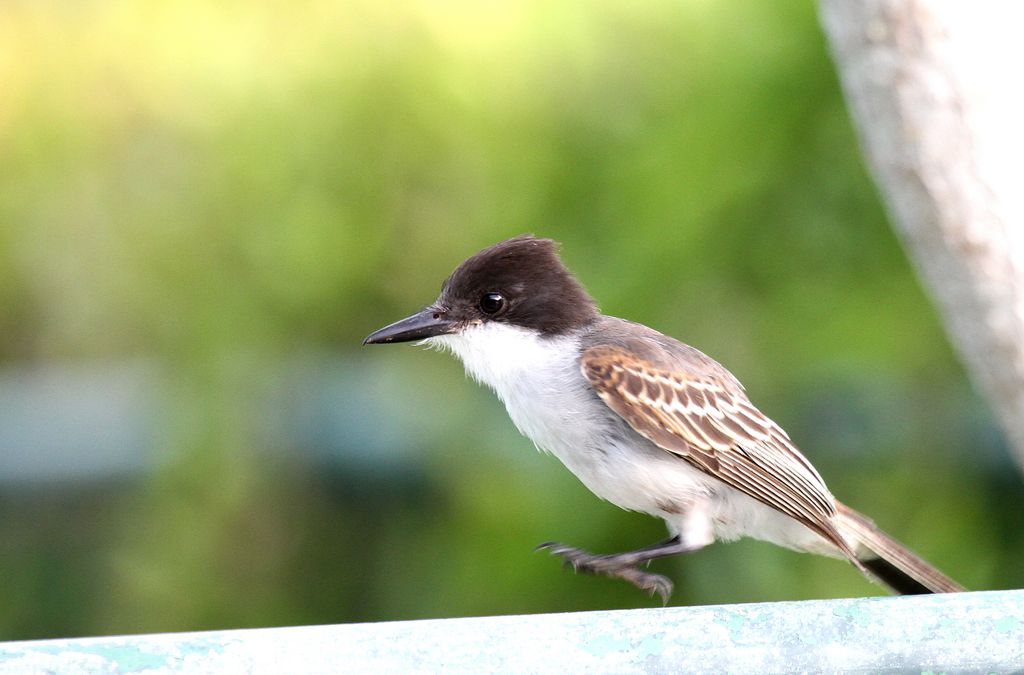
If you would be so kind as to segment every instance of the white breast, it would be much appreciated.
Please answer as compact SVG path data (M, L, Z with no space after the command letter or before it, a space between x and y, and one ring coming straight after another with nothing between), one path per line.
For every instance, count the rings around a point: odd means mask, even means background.
M432 338L428 343L449 349L462 361L468 374L478 381L492 388L505 405L516 427L542 449L557 454L561 446L570 444L571 440L579 441L581 418L591 418L595 412L578 365L578 338L568 337L544 338L531 331L498 323L486 323L468 328L459 334Z
M624 422L597 397L579 369L580 344L578 336L545 337L521 328L492 322L471 327L458 334L429 339L428 344L449 349L461 359L468 373L476 380L492 388L503 402L516 427L539 448L555 455L595 494L623 508L666 517L665 508L682 507L704 491L707 478L685 463L649 443L628 429Z

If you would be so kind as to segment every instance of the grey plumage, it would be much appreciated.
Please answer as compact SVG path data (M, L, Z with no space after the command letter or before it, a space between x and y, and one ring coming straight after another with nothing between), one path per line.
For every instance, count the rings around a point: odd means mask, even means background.
M819 474L782 429L753 405L739 381L716 361L696 349L640 324L599 314L596 304L559 258L554 241L524 236L498 243L470 257L451 274L436 302L421 312L370 335L367 344L420 339L456 354L473 377L492 388L503 402L517 428L543 450L553 453L595 494L622 507L664 518L673 538L640 551L602 556L559 544L544 545L579 569L619 577L667 599L672 583L641 568L652 558L696 550L716 540L750 536L798 550L845 558L865 573L899 592L950 592L963 588L884 533L867 518L835 500Z

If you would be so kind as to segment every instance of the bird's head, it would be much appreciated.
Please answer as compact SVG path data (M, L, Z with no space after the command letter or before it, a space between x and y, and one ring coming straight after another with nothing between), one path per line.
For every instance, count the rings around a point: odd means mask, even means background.
M418 312L370 334L362 344L377 344L412 341L462 333L481 326L503 324L522 329L541 336L557 336L584 326L598 317L596 303L559 258L555 240L523 235L487 247L461 263L446 280L436 301Z

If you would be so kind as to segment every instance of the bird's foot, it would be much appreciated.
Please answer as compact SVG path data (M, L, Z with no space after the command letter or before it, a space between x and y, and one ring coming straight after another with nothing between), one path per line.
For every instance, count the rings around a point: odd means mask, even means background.
M565 566L571 566L575 571L620 578L647 592L653 597L656 593L661 599L666 606L673 589L673 584L667 577L639 569L635 553L599 555L577 548L553 542L547 542L536 547L535 551L546 550L553 555L561 557Z

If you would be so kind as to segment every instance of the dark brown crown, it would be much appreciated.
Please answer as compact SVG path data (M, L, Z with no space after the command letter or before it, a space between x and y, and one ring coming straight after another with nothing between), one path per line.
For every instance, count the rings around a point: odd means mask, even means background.
M439 301L456 317L463 320L477 318L502 322L537 330L546 335L555 335L587 325L599 316L595 302L558 257L558 244L551 239L537 238L531 235L520 235L485 248L463 262L445 282ZM491 293L499 293L506 303L502 310L493 315L487 315L478 308L482 297Z

